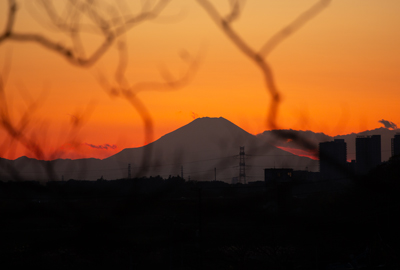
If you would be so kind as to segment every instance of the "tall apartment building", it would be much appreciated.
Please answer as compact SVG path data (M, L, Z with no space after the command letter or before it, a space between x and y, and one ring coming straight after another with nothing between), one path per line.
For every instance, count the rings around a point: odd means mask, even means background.
M391 152L392 156L399 156L400 154L400 133L396 133L394 137L394 138L391 139Z
M356 138L356 171L358 175L367 174L369 171L377 166L381 163L381 135L373 135L371 136L360 136Z
M323 142L319 143L319 153L320 169L321 179L340 179L346 177L346 172L347 168L346 164L347 160L347 145L344 139L336 139L333 141L327 142Z

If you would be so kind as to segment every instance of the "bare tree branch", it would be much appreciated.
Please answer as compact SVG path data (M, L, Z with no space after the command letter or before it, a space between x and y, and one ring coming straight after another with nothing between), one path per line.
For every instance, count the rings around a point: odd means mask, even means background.
M141 82L134 84L130 86L125 76L127 53L124 43L121 43L119 48L121 61L119 61L119 66L115 75L117 86L112 86L105 77L100 75L98 78L100 85L112 96L119 96L127 100L133 107L139 115L142 120L144 127L145 147L140 166L141 169L137 172L138 176L146 173L149 168L153 151L151 142L153 141L154 127L151 113L143 101L138 97L138 93L145 91L171 91L176 90L184 86L190 81L197 69L201 58L201 52L194 58L189 57L188 66L185 73L179 79L167 80L164 82L155 81Z
M280 98L278 89L276 85L272 71L268 63L254 50L246 43L244 39L240 37L238 33L231 27L231 23L225 19L223 19L216 9L209 1L205 0L196 0L206 11L214 21L240 50L256 64L260 69L263 75L266 86L269 91L271 95L272 99L271 105L269 106L268 121L268 126L274 129L277 127L276 121L276 117Z
M8 3L9 7L8 12L8 16L6 26L4 31L2 35L0 35L0 43L6 39L11 35L15 20L17 9L17 5L15 0L9 0Z
M280 92L276 84L271 67L265 59L270 52L274 49L285 39L298 30L330 4L331 0L320 0L286 27L270 38L259 51L252 49L250 45L232 28L231 24L240 14L239 6L237 1L231 1L231 12L227 17L223 18L218 12L214 5L207 0L196 0L204 9L212 19L222 30L239 50L257 65L263 74L265 85L271 96L271 104L270 104L267 116L267 126L272 129L278 129L278 126L276 122L280 100ZM286 134L286 136L296 140L300 144L309 149L314 149L317 147L305 138L299 138L294 134Z
M169 89L179 87L186 81L196 65L190 65L189 70L180 81L171 81L164 83L149 82L145 83L139 83L131 87L125 77L125 72L128 65L128 52L125 42L120 37L138 24L157 18L171 0L146 1L138 15L124 15L119 9L100 1L67 0L64 13L59 13L51 0L38 0L45 15L56 30L69 36L72 46L64 45L43 34L35 33L26 33L15 31L13 28L17 13L17 0L9 0L8 5L9 9L6 28L0 36L0 47L5 41L24 42L31 42L39 45L62 56L72 64L81 67L89 67L96 63L119 38L118 46L119 56L118 66L115 73L115 77L118 87L109 88L109 92L114 95L118 95L128 100L144 122L145 143L150 143L153 139L153 121L149 111L146 106L137 96L137 92L154 88L154 90ZM3 105L0 114L1 125L11 138L21 143L28 151L33 152L35 157L39 159L44 159L44 153L34 137L29 137L24 131L30 121L31 114L27 111L22 118L18 127L14 125L9 113L3 87L0 88L0 101ZM90 27L96 30L98 34L102 36L102 40L90 54L86 57L85 47L81 39L81 34ZM149 150L144 153L142 160L143 165L151 159L151 146ZM82 25L83 16L90 21L91 25ZM71 142L75 141L74 135L68 137ZM56 157L59 152L56 151L49 156ZM79 125L73 125L72 128L75 132Z
M291 35L297 31L316 16L322 12L322 10L326 8L331 2L331 0L321 0L316 3L310 8L297 17L295 20L274 35L263 45L259 52L262 57L266 57L282 42Z
M231 23L237 20L239 17L241 13L242 9L240 5L240 1L238 0L231 0L229 1L231 8L231 12L225 17L225 21L229 23Z
M128 31L133 27L143 22L150 20L155 19L171 0L160 0L150 9L142 12L135 16L130 16L123 20L120 18L105 18L99 13L96 6L93 1L74 1L70 0L71 5L75 5L75 8L87 15L90 20L100 29L104 40L98 46L90 56L84 58L83 51L83 47L79 42L79 16L76 14L72 24L68 26L65 20L58 16L54 8L48 0L41 0L45 7L46 14L55 25L67 32L71 35L74 46L70 47L58 43L43 35L35 33L20 33L13 31L13 26L17 11L17 5L15 0L9 0L9 11L7 23L5 30L0 37L0 45L7 40L22 42L33 42L38 44L65 57L71 63L78 66L85 67L91 66L98 61L111 46L117 38Z

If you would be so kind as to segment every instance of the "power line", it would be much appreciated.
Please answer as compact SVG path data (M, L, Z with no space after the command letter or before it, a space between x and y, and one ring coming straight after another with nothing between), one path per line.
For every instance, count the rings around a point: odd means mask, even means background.
M177 166L183 164L188 164L201 162L208 161L223 159L235 157L237 157L237 155L231 155L233 156L228 156L216 158L214 158L199 160L184 162L169 164L164 164L149 166L143 166L131 167L131 169L135 168L136 169L153 168L162 167L173 166ZM68 173L82 173L86 172L105 171L114 171L112 170L119 171L126 170L126 166L125 168L111 168L83 170L71 172ZM37 174L46 173L45 169L44 171L29 172L19 172L22 174ZM60 171L64 171L62 170L57 170Z

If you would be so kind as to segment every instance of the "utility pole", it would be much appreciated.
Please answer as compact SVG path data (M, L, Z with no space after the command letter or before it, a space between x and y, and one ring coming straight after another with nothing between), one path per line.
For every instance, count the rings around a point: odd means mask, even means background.
M240 147L240 154L239 171L239 182L243 184L246 184L246 180L245 165L245 155L244 146L242 147Z
M214 177L215 175L214 180L215 182L216 180L216 168L214 168Z
M181 177L183 180L183 166L181 166Z
M131 165L129 162L128 167L128 179L131 179Z

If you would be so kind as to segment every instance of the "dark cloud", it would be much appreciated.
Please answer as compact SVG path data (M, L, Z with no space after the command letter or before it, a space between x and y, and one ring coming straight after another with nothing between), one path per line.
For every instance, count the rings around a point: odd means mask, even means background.
M110 144L96 145L86 143L84 143L88 146L92 148L104 150L112 149L116 149L118 147L115 144L111 145Z
M382 119L377 122L379 122L383 124L385 128L392 129L397 129L397 125L395 123Z

